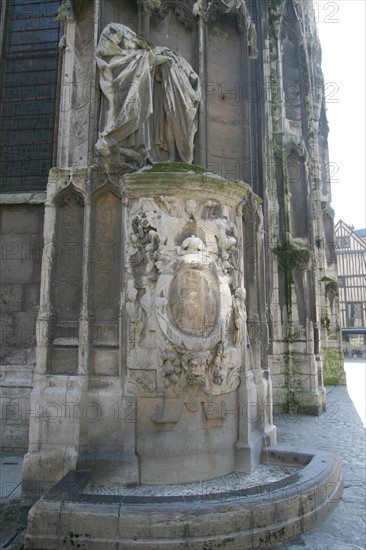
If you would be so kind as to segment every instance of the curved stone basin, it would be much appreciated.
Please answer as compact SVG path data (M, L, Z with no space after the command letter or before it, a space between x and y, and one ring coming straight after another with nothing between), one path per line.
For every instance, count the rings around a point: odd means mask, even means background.
M313 528L327 517L340 500L343 484L342 471L339 459L334 453L323 451L293 451L287 448L273 447L262 452L262 463L301 465L297 473L275 482L237 491L201 496L139 496L87 495L82 493L90 478L92 472L85 470L69 473L32 507L29 514L28 532L25 543L25 549L51 550L61 548L70 549L75 548L113 550L125 548L148 550L162 548L172 550L185 548L205 550L222 548L229 549L246 549L266 546L298 535Z

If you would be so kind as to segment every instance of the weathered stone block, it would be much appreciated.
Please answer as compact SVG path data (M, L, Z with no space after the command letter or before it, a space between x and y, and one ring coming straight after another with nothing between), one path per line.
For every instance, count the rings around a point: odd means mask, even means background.
M22 205L1 205L1 233L5 235L10 234L10 235L18 233L42 235L43 216L44 210L43 205L36 206Z
M0 338L2 348L14 345L15 341L15 321L13 313L2 312L1 316L0 325ZM4 353L4 348L3 351Z
M52 350L52 358L50 366L50 372L53 374L66 375L70 375L77 374L78 370L78 348L64 347L54 347Z
M35 350L31 348L22 349L18 350L15 346L7 350L9 351L6 356L6 363L10 365L21 365L34 364L34 358L35 360L34 352ZM33 350L33 355L31 354Z
M0 264L3 283L28 283L35 281L35 274L40 272L35 267L36 263L40 264L40 252L42 248L38 237L27 234L15 233L17 234L9 234L4 237L2 241L2 253L0 259Z
M19 284L0 284L0 301L2 310L11 311L21 311L23 304L23 286Z
M2 433L2 441L1 441L3 449L16 449L23 450L27 449L28 445L28 424L23 424L19 426L10 426L4 429Z
M286 386L286 382L288 379L288 375L284 374L272 374L272 387L273 389L278 388L283 388Z
M93 371L95 375L110 376L117 376L119 368L118 359L119 355L117 349L113 350L109 349L94 349Z
M56 534L59 532L59 519L63 503L57 502L45 502L41 500L37 503L38 505L36 509L31 509L28 518L28 529L26 545L29 549L37 548L40 542L39 536L40 532L46 534L42 538L42 544L50 550L57 550L59 545Z
M36 309L38 312L39 303L39 299L40 287L39 283L32 283L24 285L24 308L27 310L32 310Z
M33 311L34 312L18 312L14 314L15 340L14 344L22 348L27 348L36 344L36 325L37 313Z
M284 374L286 367L282 362L272 362L270 365L270 372L272 377Z

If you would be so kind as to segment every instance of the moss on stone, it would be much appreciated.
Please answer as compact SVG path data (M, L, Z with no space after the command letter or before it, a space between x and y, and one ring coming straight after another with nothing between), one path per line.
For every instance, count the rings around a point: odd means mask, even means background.
M296 268L303 270L307 268L311 257L311 251L307 247L303 247L291 241L287 241L282 245L278 245L274 247L273 251L276 255L280 266L285 274L285 301L289 319L291 318L292 306L292 299L293 269Z
M325 276L320 280L325 283L325 292L327 296L330 294L337 296L339 295L339 287L337 281L334 280L328 277Z
M153 164L149 170L151 172L155 173L178 172L182 173L183 172L188 173L188 172L196 174L202 174L207 173L207 169L199 165L177 162L159 162Z
M307 269L311 256L311 252L309 248L301 246L293 242L287 241L283 246L277 245L274 249L274 253L277 255L281 268L285 270L291 269L291 271L296 267L300 269Z
M318 249L320 249L322 245L323 241L323 239L319 236L318 235L315 239L315 244Z
M281 412L285 414L297 414L302 412L303 404L303 391L289 390L286 396L286 402L281 405Z
M326 314L325 316L321 318L321 325L324 330L329 331L330 325L330 320L328 316Z
M338 385L342 383L344 378L343 359L342 354L338 351L326 349L324 352L324 356L323 375L324 385Z

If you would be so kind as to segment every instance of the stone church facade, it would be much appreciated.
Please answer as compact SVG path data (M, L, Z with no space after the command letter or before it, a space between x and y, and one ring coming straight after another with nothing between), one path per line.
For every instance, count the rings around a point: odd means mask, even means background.
M202 401L207 421L219 424L223 397L245 385L246 412L252 402L267 410L259 419L247 416L242 424L243 437L254 449L263 435L273 441L272 407L277 412L302 412L318 415L325 409L325 381L343 379L334 233L327 142L328 133L320 48L311 2L296 0L235 0L87 1L44 2L44 12L37 12L35 30L14 1L4 3L1 22L3 63L1 106L1 197L2 403L3 449L27 449L30 422L29 480L37 469L30 453L47 452L64 439L64 454L72 465L75 447L88 465L86 445L101 445L106 431L118 450L118 435L98 415L107 403L121 407L109 412L133 418L135 394L146 403L141 409L159 425L177 422L177 385L200 387L208 400ZM50 434L64 402L77 404L85 412L71 431L70 415ZM244 355L255 382L240 385L240 370L231 367L245 338ZM131 459L136 442L126 421L123 458L133 481L136 464ZM205 301L188 310L183 289L204 288ZM147 450L143 470L147 480L158 464ZM179 352L158 346L156 341L179 342ZM194 393L180 404L195 414ZM124 394L116 381L122 380L128 389ZM220 340L223 323L229 336ZM115 61L116 78L108 64ZM157 312L152 322L152 299ZM236 407L227 396L225 406ZM231 437L229 427L221 442ZM37 478L48 479L44 469ZM172 459L171 473L178 467ZM176 320L172 331L170 317Z

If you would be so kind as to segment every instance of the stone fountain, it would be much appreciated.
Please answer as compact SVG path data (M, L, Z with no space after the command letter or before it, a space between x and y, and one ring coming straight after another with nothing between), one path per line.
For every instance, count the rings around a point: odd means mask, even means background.
M67 286L51 290L55 276L60 276L59 255L44 264L44 298L50 291L51 301L44 301L39 320L40 334L49 336L38 343L39 363L45 370L38 372L32 395L32 405L37 412L32 419L29 450L24 463L24 486L28 492L52 488L30 510L26 548L45 549L80 546L86 548L179 548L188 543L190 548L219 548L224 542L227 548L250 548L288 538L312 527L330 512L338 501L342 485L340 464L331 453L297 452L276 447L276 430L272 421L270 372L261 368L258 351L249 337L245 303L243 245L249 222L261 248L261 204L248 185L204 173L160 171L160 166L124 177L119 191L110 181L95 191L94 197L74 174L78 187L58 172L60 187L49 185L48 227L64 251L69 236L66 229L72 219L74 246L83 239L83 249L93 253L112 231L117 236L123 227L121 270L115 268L113 254L82 270L80 287L94 304L103 303L93 316L80 318L79 331L70 319L76 289ZM245 489L238 487L209 494L180 495L179 485L215 479L220 487L228 474L253 472L260 463L300 466L299 472L276 482ZM125 496L123 488L174 484L173 496ZM80 222L84 204L93 204L95 224L89 235ZM85 490L89 486L108 487L108 493ZM102 278L105 284L102 297L97 295L97 284ZM121 311L113 307L121 294ZM64 336L74 330L74 338Z
M61 174L62 189L49 198L49 222L60 251L70 247L68 231L72 231L75 246L80 243L91 255L102 247L107 238L123 229L121 269L117 268L112 254L95 262L91 258L79 284L93 304L89 318L82 319L84 333L70 320L76 291L60 279L62 254L44 262L44 271L52 298L42 303L41 333L52 336L39 344L39 366L43 366L33 391L40 413L32 424L30 450L25 460L24 474L27 479L55 481L75 467L92 468L95 477L117 483L183 483L214 478L237 471L252 472L259 463L263 443L276 444L276 430L272 422L270 372L261 369L258 355L253 353L248 333L244 281L243 241L246 228L242 213L245 207L256 227L257 247L261 246L261 202L246 184L227 181L209 174L189 172L160 172L158 163L154 168L123 177L121 193L109 182L87 197ZM84 201L95 205L95 226L89 234L82 233L81 219ZM120 297L122 309L113 308ZM68 278L72 269L69 263L66 268ZM82 263L76 252L74 261ZM66 337L73 329L75 337Z
M248 548L281 540L310 528L335 506L342 487L339 461L326 453L297 453L276 447L276 431L272 417L271 374L263 362L268 342L263 306L264 261L247 262L244 252L250 246L257 258L263 258L263 217L261 200L246 183L226 179L192 164L197 113L201 95L198 76L184 58L166 48L152 47L125 25L109 24L101 34L96 54L103 97L94 163L84 167L60 165L50 171L46 202L40 312L38 318L37 370L34 379L29 451L24 460L23 482L26 492L46 493L30 510L26 548L219 548ZM244 490L231 489L203 498L197 494L190 497L179 494L179 485L220 479L235 473L252 473L261 462L301 465L301 471L280 482ZM123 486L178 485L172 497L125 496ZM117 487L116 494L95 494L86 487ZM138 111L128 99L131 88L142 105ZM249 302L251 323L246 317Z

